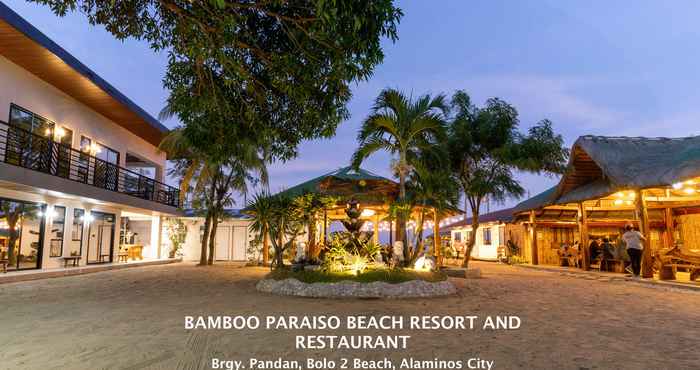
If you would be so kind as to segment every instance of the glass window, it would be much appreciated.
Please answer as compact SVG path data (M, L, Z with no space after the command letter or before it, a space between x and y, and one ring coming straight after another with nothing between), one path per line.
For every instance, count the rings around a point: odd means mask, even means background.
M55 124L49 120L46 119L14 104L11 104L10 109L10 124L42 136L51 137L53 136L53 131Z
M41 262L41 247L43 240L44 228L43 216L44 218L45 205L6 199L0 199L0 259L7 261L9 271L40 268Z
M74 209L73 216L72 226L71 231L71 237L69 247L71 257L72 256L82 256L82 245L84 228L85 218L84 220L85 211L81 209Z
M65 224L66 212L66 208L62 206L54 206L50 215L52 218L52 225L49 233L50 251L50 257L61 257L63 254L63 248Z
M483 231L483 245L491 245L491 229L489 228L484 228Z

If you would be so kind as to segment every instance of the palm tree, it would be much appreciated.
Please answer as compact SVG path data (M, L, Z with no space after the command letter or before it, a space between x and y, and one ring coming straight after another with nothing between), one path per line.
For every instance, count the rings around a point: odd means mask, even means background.
M271 196L265 192L260 192L262 193L255 194L247 206L248 211L253 217L253 221L250 227L257 235L258 240L262 239L263 247L263 265L267 266L269 263L270 225L274 220L275 204Z
M225 217L224 209L234 203L232 197L234 192L246 194L248 190L248 184L259 182L267 184L268 176L266 167L267 157L266 152L260 149L251 141L245 138L238 138L236 142L222 158L215 158L196 149L190 142L183 128L177 128L169 133L160 144L159 149L169 153L171 157L176 159L174 167L170 170L169 175L180 178L180 204L184 204L185 196L192 194L192 206L205 216L204 232L201 243L200 265L213 264L216 235L219 220Z
M398 175L400 188L399 203L406 203L406 179L411 169L410 152L432 147L445 138L445 117L448 111L445 96L441 94L433 98L427 94L419 97L415 100L399 91L394 89L384 89L376 99L370 115L363 122L358 137L359 146L352 157L352 165L357 168L361 165L364 160L377 151L384 150L395 156L395 171ZM397 228L397 239L403 242L406 247L405 222L404 216L399 218Z
M433 219L433 238L434 254L439 263L440 249L439 225L442 219L449 211L453 211L458 208L459 198L459 183L455 177L446 167L440 166L438 161L431 161L422 160L414 164L412 174L412 181L415 185L413 191L424 213L422 214L421 225L424 220L426 209L431 208ZM420 231L422 235L422 225Z
M315 258L318 252L316 245L316 232L317 214L324 209L336 203L336 199L334 197L326 196L316 193L306 193L300 196L299 196L294 199L294 205L299 216L307 228L308 244L308 258Z
M468 240L467 249L464 255L463 266L467 268L476 237L475 233L479 225L480 206L485 199L501 202L510 197L521 197L525 191L513 175L516 170L538 173L562 173L569 154L563 146L563 138L559 135L555 135L548 120L544 120L529 129L527 135L521 134L518 130L519 121L516 109L504 101L494 98L487 100L485 107L479 108L472 105L470 98L464 91L457 91L452 98L452 107L456 112L448 128L448 148L452 171L459 181L472 214L472 237Z
M285 250L292 248L296 239L302 232L303 222L298 216L293 199L285 196L276 195L272 197L272 219L269 225L269 230L274 251L274 256L272 268L283 268L284 264L283 259Z

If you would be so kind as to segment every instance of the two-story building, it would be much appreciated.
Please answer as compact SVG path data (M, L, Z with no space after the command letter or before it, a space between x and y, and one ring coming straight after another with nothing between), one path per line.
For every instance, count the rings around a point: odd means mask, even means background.
M164 217L178 215L179 189L163 183L167 155L156 148L167 131L166 127L5 5L0 2L0 261L9 272L27 269L49 269L62 266L66 262L79 265L121 262L130 259L155 259L168 257L161 243Z

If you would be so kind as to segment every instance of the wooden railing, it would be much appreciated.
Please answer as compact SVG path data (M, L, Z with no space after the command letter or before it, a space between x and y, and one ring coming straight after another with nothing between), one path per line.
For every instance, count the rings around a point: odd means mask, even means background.
M117 165L105 161L87 153L72 148L68 145L57 142L49 138L35 134L19 127L0 121L0 160L5 163L25 168L97 187L178 208L179 202L179 189L157 181Z

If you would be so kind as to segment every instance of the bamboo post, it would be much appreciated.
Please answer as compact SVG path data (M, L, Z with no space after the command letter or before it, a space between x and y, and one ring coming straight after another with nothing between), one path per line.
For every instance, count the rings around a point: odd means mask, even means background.
M588 225L587 214L583 202L579 202L578 205L578 212L577 219L579 231L579 238L580 242L579 249L581 253L582 257L582 270L590 270L590 255L588 235Z
M668 207L664 209L665 231L665 236L664 240L665 248L670 248L674 247L675 240L674 239L674 232L673 215L672 208Z
M644 197L645 193L644 190L637 189L635 192L635 202L636 214L639 221L640 231L646 239L642 253L642 267L641 275L645 278L650 278L653 276L652 259L650 238L650 234L648 212L646 201Z
M535 211L531 210L529 215L530 227L530 235L529 240L530 238L531 257L532 261L530 262L534 265L538 265L538 254L537 239L536 222Z
M375 215L373 219L373 241L375 245L379 245L379 216L377 215Z

